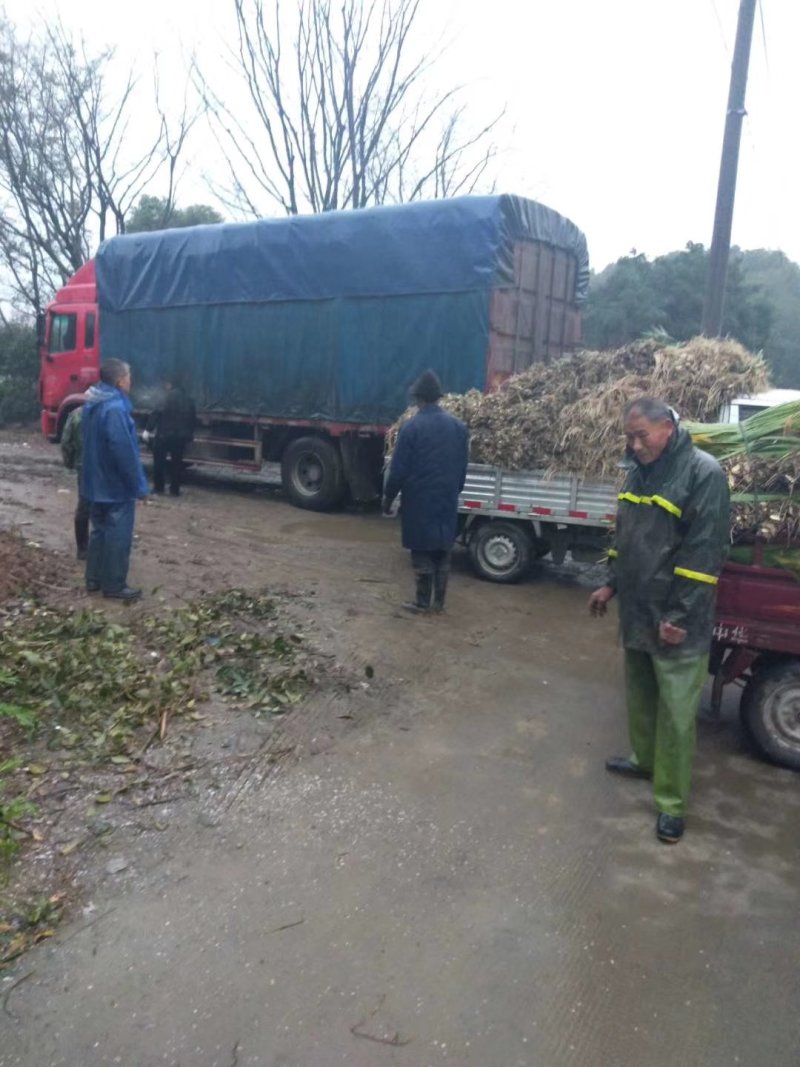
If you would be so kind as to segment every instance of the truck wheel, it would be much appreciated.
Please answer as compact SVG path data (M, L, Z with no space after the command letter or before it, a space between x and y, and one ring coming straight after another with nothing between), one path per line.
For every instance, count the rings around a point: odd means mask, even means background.
M745 729L759 751L771 762L800 771L800 661L790 660L767 664L760 668L747 684L740 701L740 716Z
M469 541L469 552L474 567L479 577L492 582L508 584L519 581L527 572L530 565L532 546L529 534L517 524L498 521L493 521L482 524Z
M289 499L295 506L309 510L324 511L335 507L343 500L345 489L342 460L338 448L325 438L310 436L297 439L288 446L282 458L282 482Z

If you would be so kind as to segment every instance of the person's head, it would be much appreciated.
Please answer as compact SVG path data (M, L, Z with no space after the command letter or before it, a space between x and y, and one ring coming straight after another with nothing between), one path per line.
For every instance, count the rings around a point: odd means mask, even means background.
M130 366L124 361L112 358L102 362L100 369L100 377L101 381L126 393L130 392L131 384L131 375Z
M647 466L658 460L668 445L676 429L675 419L672 411L668 405L662 401L651 397L643 397L629 403L624 410L624 431L628 450L640 464Z
M412 386L411 391L412 398L418 406L435 403L444 395L441 384L437 376L433 371L429 369L423 372Z
M163 385L165 390L168 391L175 389L183 389L183 377L179 372L175 372L163 379Z

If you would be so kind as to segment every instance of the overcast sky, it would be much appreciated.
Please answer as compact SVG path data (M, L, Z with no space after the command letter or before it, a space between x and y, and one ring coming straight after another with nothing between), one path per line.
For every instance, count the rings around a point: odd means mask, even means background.
M536 198L571 218L586 234L596 270L634 248L651 256L684 246L690 240L709 243L738 4L738 0L423 0L422 43L446 34L453 44L431 73L438 89L468 82L468 98L476 116L508 106L500 137L497 189ZM780 248L800 262L800 234L796 206L800 177L800 140L798 136L800 1L762 0L754 37L732 240L744 248ZM231 0L39 0L5 0L6 13L18 26L59 11L64 24L96 47L112 44L146 70L154 49L160 50L173 77L185 53L216 54L230 29ZM192 170L183 179L178 201L208 200L199 172L213 161L210 151L196 144Z

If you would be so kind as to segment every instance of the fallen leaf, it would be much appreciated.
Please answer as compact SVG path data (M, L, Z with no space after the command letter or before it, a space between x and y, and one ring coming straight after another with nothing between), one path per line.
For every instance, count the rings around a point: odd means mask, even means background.
M26 946L26 938L24 934L20 934L13 938L6 948L4 955L0 958L0 962L4 963L9 962L23 952Z

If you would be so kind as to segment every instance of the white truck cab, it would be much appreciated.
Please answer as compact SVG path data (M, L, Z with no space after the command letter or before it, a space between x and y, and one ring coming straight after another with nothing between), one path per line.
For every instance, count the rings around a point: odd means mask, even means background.
M774 389L750 396L735 398L721 410L719 421L723 423L735 423L742 422L751 416L771 407L794 401L800 400L800 390L786 389Z

